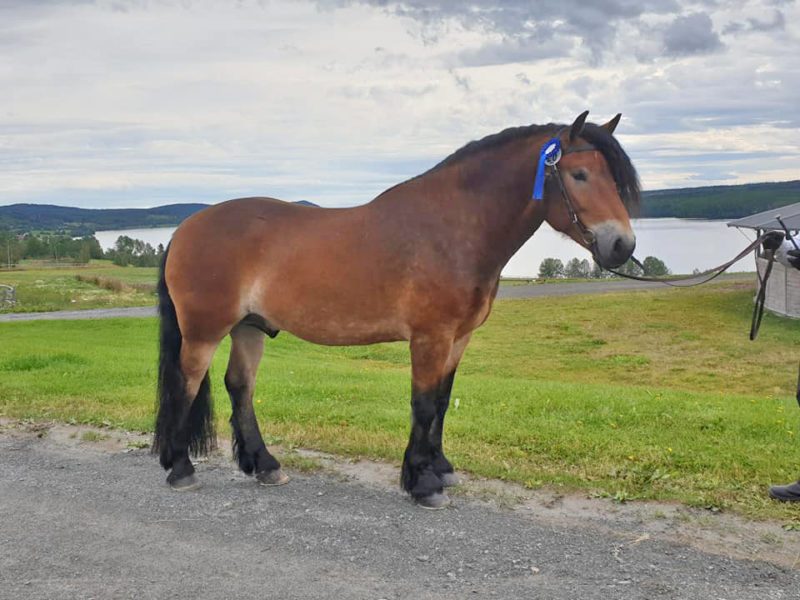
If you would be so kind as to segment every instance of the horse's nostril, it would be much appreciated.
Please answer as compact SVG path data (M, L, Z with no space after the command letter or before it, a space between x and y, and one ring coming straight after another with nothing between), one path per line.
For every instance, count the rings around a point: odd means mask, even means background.
M623 236L617 236L611 247L611 254L615 261L622 263L628 260L632 254L635 246L635 242L632 243L630 240Z

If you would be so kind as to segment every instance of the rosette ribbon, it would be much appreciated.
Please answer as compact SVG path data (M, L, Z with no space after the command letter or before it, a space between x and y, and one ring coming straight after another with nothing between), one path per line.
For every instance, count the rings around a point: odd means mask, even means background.
M540 152L534 184L533 197L534 200L543 200L545 177L545 170L546 166L554 166L560 159L562 155L561 143L559 138L552 138L543 145Z

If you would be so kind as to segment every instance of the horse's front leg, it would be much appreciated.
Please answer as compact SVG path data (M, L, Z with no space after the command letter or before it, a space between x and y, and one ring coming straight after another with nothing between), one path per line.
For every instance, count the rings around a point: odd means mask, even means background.
M429 434L434 453L433 468L435 472L440 478L445 488L459 484L459 478L454 472L453 466L445 456L443 448L443 432L445 416L449 406L453 384L457 367L471 336L471 333L456 340L453 345L444 370L447 374L441 382L438 391L436 401L436 414Z
M412 422L410 438L404 457L401 480L403 488L422 506L428 508L442 508L450 502L443 492L443 482L435 467L437 455L441 455L441 434L438 438L438 449L436 436L431 435L440 407L439 399L442 395L443 389L448 388L446 367L453 347L452 337L440 335L429 335L415 334L411 340L412 384Z

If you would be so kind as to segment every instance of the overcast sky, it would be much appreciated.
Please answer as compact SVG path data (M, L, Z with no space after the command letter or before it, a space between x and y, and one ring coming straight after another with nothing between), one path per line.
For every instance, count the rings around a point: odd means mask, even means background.
M800 179L800 9L794 0L567 0L484 2L453 0L192 1L72 1L0 0L0 204L30 202L92 207L152 206L176 202L214 202L247 195L267 195L289 200L308 199L329 207L364 203L392 184L422 172L467 142L513 125L569 121L586 108L597 123L623 112L617 135L635 162L646 189Z

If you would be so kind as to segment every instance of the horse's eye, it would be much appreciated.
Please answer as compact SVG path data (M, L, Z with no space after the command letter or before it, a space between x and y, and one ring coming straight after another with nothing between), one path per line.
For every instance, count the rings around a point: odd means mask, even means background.
M571 175L575 180L580 181L586 181L587 179L587 175L585 171L583 170L577 170L579 171L575 171L571 172Z

